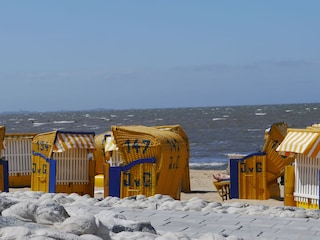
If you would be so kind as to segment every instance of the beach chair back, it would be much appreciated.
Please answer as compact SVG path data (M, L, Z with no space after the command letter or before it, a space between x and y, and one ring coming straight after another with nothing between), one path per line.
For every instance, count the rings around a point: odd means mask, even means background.
M32 163L33 169L32 174L31 189L38 191L54 192L77 193L83 195L85 194L94 195L94 186L95 164L93 153L95 149L94 134L93 132L79 132L57 131L39 134L33 138L33 150Z
M36 133L7 133L5 136L5 148L3 152L3 157L10 163L8 164L9 170L9 187L31 187L31 178L32 168L31 164L32 160L32 141Z

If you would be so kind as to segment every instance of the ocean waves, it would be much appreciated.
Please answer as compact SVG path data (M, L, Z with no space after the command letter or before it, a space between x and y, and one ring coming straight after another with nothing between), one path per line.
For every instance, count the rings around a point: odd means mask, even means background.
M69 112L65 111L61 112L28 112L0 114L0 125L6 126L6 132L11 133L17 133L32 132L41 133L55 130L74 131L85 131L94 132L98 134L111 130L111 126L118 125L143 125L147 126L164 125L173 125L180 124L188 136L190 144L190 167L197 169L215 169L225 166L228 162L227 154L232 153L236 153L245 154L260 151L264 143L264 138L265 130L269 128L273 123L280 122L287 122L290 128L304 128L312 123L319 122L320 110L320 104L316 103L314 104L297 104L275 105L249 106L206 107L190 108L150 109L108 110L101 110Z

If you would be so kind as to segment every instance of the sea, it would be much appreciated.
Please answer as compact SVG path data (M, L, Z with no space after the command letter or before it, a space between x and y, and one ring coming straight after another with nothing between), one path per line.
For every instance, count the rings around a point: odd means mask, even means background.
M211 169L220 170L226 168L229 161L228 154L249 154L261 151L264 144L264 136L265 132L273 123L286 122L290 128L304 128L320 121L320 103L309 103L307 104L288 104L266 105L231 106L194 107L178 108L136 109L121 110L109 109L103 109L76 111L38 112L8 112L0 113L0 125L6 126L6 133L42 133L54 130L89 132L95 132L96 135L111 130L111 126L124 125L143 125L147 126L170 125L174 125L179 124L188 136L190 144L190 169Z

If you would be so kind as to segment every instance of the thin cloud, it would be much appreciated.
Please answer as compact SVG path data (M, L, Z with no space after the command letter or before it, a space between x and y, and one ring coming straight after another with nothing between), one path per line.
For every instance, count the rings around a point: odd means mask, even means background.
M314 64L313 62L305 60L261 60L263 61L259 61L255 64L258 66L265 66L278 67L283 68L281 67L290 68L295 67L293 68L300 67L313 66Z
M190 72L208 72L215 71L236 70L240 70L238 69L246 70L250 70L259 69L265 67L288 68L293 68L310 66L314 66L316 63L311 61L303 60L263 60L255 62L244 64L228 64L222 63L208 64L188 66L180 66L172 68L171 70L175 72L187 71Z

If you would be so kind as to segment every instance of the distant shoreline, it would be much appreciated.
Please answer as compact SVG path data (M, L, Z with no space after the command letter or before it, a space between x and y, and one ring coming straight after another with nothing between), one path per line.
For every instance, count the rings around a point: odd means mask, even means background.
M320 103L316 102L307 102L303 103L282 103L258 104L230 105L200 106L192 106L162 107L158 107L136 108L109 108L111 109L103 108L78 109L69 110L65 109L55 110L42 111L30 110L24 110L6 111L0 112L0 114L9 114L7 115L14 114L26 114L55 113L76 112L87 112L108 111L121 111L142 110L140 111L147 110L160 110L181 109L203 108L218 108L239 107L253 107L274 106L295 105L307 105L320 104Z

